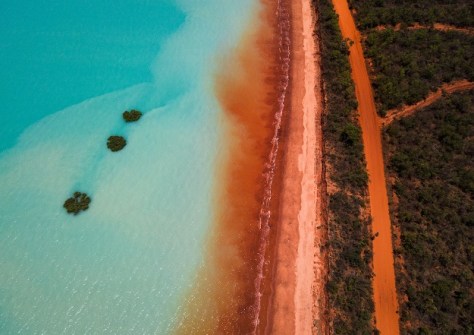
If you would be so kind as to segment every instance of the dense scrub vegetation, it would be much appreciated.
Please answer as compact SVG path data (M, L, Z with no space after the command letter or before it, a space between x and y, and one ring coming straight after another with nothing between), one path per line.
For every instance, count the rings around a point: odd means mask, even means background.
M85 193L78 192L74 192L73 196L69 198L65 201L63 206L67 211L70 214L78 215L81 211L84 211L88 209L91 201L91 198Z
M329 0L313 0L313 5L319 16L317 32L320 36L324 87L326 102L323 124L323 130L325 142L325 156L328 177L338 190L329 195L328 249L329 255L329 270L327 288L331 313L332 332L336 334L372 334L373 328L372 315L374 311L371 282L371 242L369 230L369 220L363 216L368 177L366 172L361 133L356 114L357 104L348 59L348 48L340 32L337 17Z
M356 9L358 26L362 30L373 28L379 25L393 25L400 23L407 25L418 23L429 25L435 23L441 23L448 24L460 27L474 26L474 3L470 0L419 0L415 1L411 0L349 0L351 8Z
M395 32L391 28L383 31L375 31L369 32L364 44L366 55L372 61L373 69L372 75L374 79L372 83L375 93L378 110L381 115L385 115L386 111L404 104L413 104L425 98L430 91L434 91L444 83L459 79L474 80L474 36L452 31L446 32L423 29L419 30L403 30Z
M401 232L401 244L396 253L403 257L403 263L398 261L397 276L397 285L403 301L400 307L402 329L404 334L474 334L474 301L472 293L474 248L474 90L466 93L443 98L431 106L410 117L393 123L384 132L384 137L389 173L395 181L392 188L398 199L398 204L392 204L392 220Z
M110 136L107 141L107 147L113 152L119 151L123 149L126 145L126 139L121 136Z
M474 249L474 235L472 227L474 223L474 92L443 97L440 101L408 118L395 122L384 131L384 144L389 181L392 221L396 235L395 243L397 287L400 305L401 333L406 334L474 334L474 306L472 293ZM418 23L429 26L434 23L450 24L459 27L474 26L474 2L467 0L350 0L359 27L365 34L363 41L366 55L370 59L372 81L379 113L383 115L389 109L405 104L415 104L444 83L460 79L474 80L474 37L460 32L444 32L431 29L407 30L407 25ZM372 29L379 25L394 26L401 23L401 31L389 29L379 31Z

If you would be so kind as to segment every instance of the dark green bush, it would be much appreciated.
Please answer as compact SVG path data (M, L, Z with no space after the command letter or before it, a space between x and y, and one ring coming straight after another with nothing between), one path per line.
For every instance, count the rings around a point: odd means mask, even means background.
M379 32L375 31L369 32L364 44L366 56L372 60L373 68L373 86L379 114L384 115L386 110L398 107L404 104L413 104L425 98L429 92L437 89L444 83L462 79L474 80L474 37L458 32L445 32L430 30L402 30L397 32L390 29Z
M131 111L127 111L123 112L123 118L127 123L130 122L135 122L139 120L141 118L142 114L140 111L132 109Z
M341 134L341 139L346 145L351 146L360 145L361 143L361 136L362 136L360 128L352 123L348 123L344 128Z
M76 215L82 211L88 210L91 199L86 193L76 192L75 192L72 197L68 198L64 203L63 206L67 211L68 213Z
M110 136L108 139L107 143L107 147L113 152L119 151L123 149L126 145L126 139L121 136Z
M429 25L436 23L441 23L448 24L460 27L470 27L474 26L474 6L471 0L419 0L415 1L411 0L349 0L351 7L355 9L357 14L357 22L360 29L365 30L373 28L379 25L395 25L400 23L406 26L418 23Z
M387 151L389 175L396 181L392 187L398 198L398 203L393 214L394 220L401 232L401 245L398 251L403 258L405 271L397 271L397 287L401 295L406 295L409 299L400 306L403 334L472 334L474 321L473 315L474 305L472 295L474 248L474 231L472 227L474 215L474 192L469 175L474 174L474 91L443 98L434 104L410 117L394 122L384 131L384 140Z

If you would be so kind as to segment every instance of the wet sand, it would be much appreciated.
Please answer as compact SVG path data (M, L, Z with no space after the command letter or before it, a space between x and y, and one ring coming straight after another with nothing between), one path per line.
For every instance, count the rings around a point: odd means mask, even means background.
M381 118L381 122L383 126L387 126L394 121L413 114L418 110L426 107L430 105L435 102L443 96L443 93L451 94L457 92L473 89L474 87L474 83L467 80L461 80L448 83L444 83L439 89L434 92L432 92L423 100L416 103L416 104L405 106L391 110L389 110L384 118Z
M297 0L291 2L292 43L291 52L291 111L288 119L286 144L284 149L283 178L280 200L278 231L273 278L273 293L270 303L265 334L324 334L327 328L323 320L324 294L324 264L320 249L323 230L316 228L322 225L321 207L322 147L321 115L322 109L319 62L316 64L318 49L313 36L314 24L310 0Z
M339 16L339 22L343 37L351 39L355 43L351 46L349 58L356 90L356 95L359 105L359 120L362 128L364 149L369 177L369 187L370 207L372 218L372 232L380 234L373 240L373 264L375 276L373 282L376 326L380 331L382 335L399 334L399 323L398 308L395 279L391 227L384 169L380 127L368 73L363 53L360 34L357 30L346 0L333 0L336 12Z

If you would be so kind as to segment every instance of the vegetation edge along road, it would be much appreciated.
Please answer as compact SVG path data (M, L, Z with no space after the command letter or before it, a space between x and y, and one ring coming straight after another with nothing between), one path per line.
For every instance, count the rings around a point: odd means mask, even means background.
M472 55L474 51L474 6L463 0L454 0L448 4L442 0L421 0L416 2L392 0L350 0L352 13L356 17L358 26L363 32L364 51L371 69L371 77L379 114L388 117L378 119L385 126L383 131L387 181L390 198L392 226L394 230L393 242L396 256L395 261L400 320L400 331L404 334L472 334L473 306L470 290L474 276L472 269L472 219L473 144L472 140L473 100L474 65Z
M328 254L328 275L326 287L328 298L328 312L329 330L331 334L353 335L355 330L361 334L372 334L374 330L373 318L374 308L373 300L371 259L372 255L372 243L370 231L370 221L367 211L367 181L361 131L357 118L357 103L348 60L348 48L341 35L337 18L330 0L312 0L312 4L318 15L315 34L320 43L324 101L323 126L325 178L327 185L327 197L326 201L327 211L328 242L325 246Z
M359 120L361 125L365 157L367 164L367 171L369 175L369 187L370 211L372 218L372 230L376 237L373 242L373 264L374 274L373 283L375 310L375 323L377 328L384 335L392 334L399 335L399 327L398 304L395 277L391 227L382 148L381 131L378 119L375 102L364 55L362 49L361 36L356 27L354 19L351 14L347 0L333 0L334 7L339 17L339 23L343 37L351 41L349 58L351 66L352 77L356 88L356 95L359 105Z

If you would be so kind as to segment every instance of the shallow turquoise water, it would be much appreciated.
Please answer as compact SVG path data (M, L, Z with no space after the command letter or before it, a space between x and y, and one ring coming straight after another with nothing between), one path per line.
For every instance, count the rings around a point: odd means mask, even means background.
M147 1L120 0L83 1L79 0L64 1L2 0L0 4L0 66L2 78L0 82L0 95L5 111L0 114L1 129L0 136L0 150L12 145L15 139L25 127L47 115L88 98L127 87L134 84L153 80L149 67L158 52L163 41L184 22L184 13L169 0Z
M208 0L148 1L50 1L47 6L31 1L8 1L0 3L0 69L2 77L0 92L6 110L1 113L0 196L0 334L163 334L172 331L198 270L204 261L203 251L213 216L213 188L217 181L214 176L223 132L221 111L213 91L213 79L220 59L231 54L247 24L257 10L256 0ZM90 210L75 217L67 215L62 207L64 200L76 190L88 193L92 199ZM112 153L105 146L107 137L113 134L126 136L128 143L123 151ZM133 124L124 124L120 114L131 107L144 111L143 119Z

